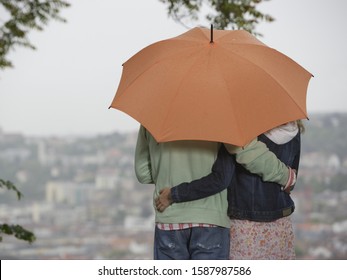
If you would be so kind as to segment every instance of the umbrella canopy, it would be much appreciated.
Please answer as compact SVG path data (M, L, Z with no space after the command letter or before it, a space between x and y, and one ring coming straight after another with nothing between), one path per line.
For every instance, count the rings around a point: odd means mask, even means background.
M123 71L118 89L110 107L120 110L131 116L149 130L158 142L164 142L178 140L201 140L221 142L242 146L260 134L280 124L299 119L307 118L306 97L308 83L312 75L289 57L267 46L246 31L209 30L205 28L194 28L179 36L155 43L141 50L123 64Z

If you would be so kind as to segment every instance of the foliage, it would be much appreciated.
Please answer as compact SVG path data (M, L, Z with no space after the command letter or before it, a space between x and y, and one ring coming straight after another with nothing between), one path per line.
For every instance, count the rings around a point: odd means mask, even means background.
M64 22L65 20L59 15L62 8L69 7L70 4L61 0L49 0L45 1L41 0L0 0L0 9L1 7L8 13L8 19L0 18L0 44L0 69L13 66L11 62L7 57L10 50L18 46L36 49L29 40L28 37L28 32L31 30L37 30L42 31L44 26L48 24L49 20L52 19Z
M30 243L34 242L36 239L35 235L31 232L19 225L12 225L4 224L0 224L0 234L3 233L5 234L12 235L13 235L18 239L26 241ZM2 241L2 236L0 235L0 242Z
M34 242L36 238L34 234L26 229L19 225L11 225L4 223L5 224L0 224L0 243L3 239L1 234L13 235L18 239L26 241L30 243ZM13 183L9 181L5 181L1 179L0 180L0 188L6 188L15 192L17 196L18 200L20 200L22 196L22 194L16 187Z
M274 18L267 14L262 13L257 9L257 5L270 0L159 0L167 5L168 13L170 17L182 24L185 19L190 19L196 21L200 18L198 15L202 10L204 6L208 6L208 8L211 12L204 16L209 23L213 24L216 29L224 29L228 28L235 29L243 29L255 35L262 35L254 31L256 26L261 21L270 22L274 21Z
M28 40L28 32L31 30L35 30L42 31L44 26L48 24L49 20L52 19L64 22L66 21L59 15L62 8L70 7L70 4L61 0L49 0L45 1L41 0L0 0L0 7L6 12L0 16L8 18L0 18L0 46L0 69L8 68L13 66L10 60L7 58L11 50L19 46L35 49L35 46ZM3 240L1 234L13 235L18 239L24 240L31 243L36 239L34 234L19 225L0 224L0 242ZM21 193L12 182L0 179L0 188L6 188L15 192L17 195L18 200L20 200L22 195Z
M5 180L0 179L0 188L7 188L9 190L14 190L12 191L16 192L18 200L20 200L22 196L22 194L16 187L12 182L8 181L3 181Z

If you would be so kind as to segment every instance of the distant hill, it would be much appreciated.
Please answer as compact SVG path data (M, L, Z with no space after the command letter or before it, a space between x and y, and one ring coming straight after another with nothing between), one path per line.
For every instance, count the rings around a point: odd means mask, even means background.
M302 149L303 153L308 152L319 151L323 153L331 154L333 153L338 154L340 158L347 158L347 113L317 113L310 115L310 120L304 121L305 126L306 130L302 137Z

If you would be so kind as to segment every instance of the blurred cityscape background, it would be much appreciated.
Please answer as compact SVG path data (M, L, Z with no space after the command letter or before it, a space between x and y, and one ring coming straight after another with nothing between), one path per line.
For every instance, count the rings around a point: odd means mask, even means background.
M152 259L152 252L154 221L154 211L152 205L153 186L139 184L135 177L133 165L137 132L104 134L86 137L32 137L0 129L0 162L1 178L12 181L25 196L18 202L14 192L0 189L0 221L13 224L17 223L34 232L38 240L31 244L18 240L11 236L4 235L0 247L0 259ZM302 152L298 183L292 196L296 204L296 209L292 216L294 223L297 259L347 259L347 113L317 113L311 115L309 121L305 121L306 131L302 138Z

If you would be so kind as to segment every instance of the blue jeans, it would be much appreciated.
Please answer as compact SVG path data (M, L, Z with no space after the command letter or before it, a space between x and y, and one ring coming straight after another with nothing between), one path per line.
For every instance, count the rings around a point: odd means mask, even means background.
M229 259L230 237L230 232L229 228L217 227L196 227L180 230L162 230L155 227L154 246L154 260L161 260L216 260Z

